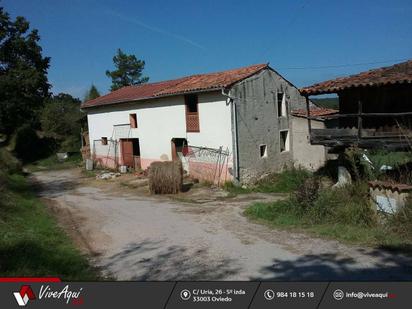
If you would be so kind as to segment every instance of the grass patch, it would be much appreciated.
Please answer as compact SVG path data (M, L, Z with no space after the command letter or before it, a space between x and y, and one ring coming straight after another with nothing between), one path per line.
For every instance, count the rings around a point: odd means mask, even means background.
M367 186L362 183L356 183L352 185L337 189L326 189L320 190L316 199L310 204L303 204L296 198L297 194L293 194L287 200L279 201L272 203L255 203L245 210L245 215L250 218L277 228L288 229L292 229L305 232L318 236L339 240L346 243L373 246L409 247L412 242L410 235L406 235L399 233L393 228L394 224L389 221L382 222L377 216L370 203L367 193ZM412 250L407 251L411 254Z
M79 166L82 162L82 158L80 153L74 153L69 155L68 159L67 159L63 161L58 160L57 155L55 154L47 158L39 160L25 166L30 172L33 172L45 170L55 170L71 168Z
M54 220L48 213L45 207L34 195L24 176L16 174L8 175L1 173L2 183L0 187L0 193L2 197L0 201L0 276L57 276L64 280L77 280L82 281L99 279L97 271L90 266L87 258L78 251L67 236L57 225Z
M326 238L339 240L345 243L372 246L406 246L410 243L406 242L395 233L390 232L386 229L381 227L372 227L360 226L338 223L325 223L311 224L309 220L299 216L295 212L284 210L284 205L290 206L288 202L283 201L279 201L274 203L258 203L254 204L245 210L245 215L250 218L264 224L277 228L288 230L292 230L300 232L306 232L312 235Z
M91 170L91 171L84 169L83 170L82 168L81 173L84 177L93 178L95 178L97 176L98 170Z
M292 169L287 169L280 173L276 174L272 174L265 178L257 182L254 186L248 187L244 187L236 186L230 182L225 183L224 188L227 191L234 194L244 194L253 192L270 193L289 193L295 191L305 180L311 176L310 172L306 170L298 168L290 168Z
M378 151L372 151L369 153L367 155L371 161L372 161L375 168L378 169L383 165L385 165L390 166L395 168L399 166L407 163L412 161L412 156L410 152L404 152L388 151L380 150Z
M238 194L244 194L252 192L252 190L253 189L239 186L237 186L232 182L229 181L224 183L223 189L227 191L228 193L234 196L235 196Z

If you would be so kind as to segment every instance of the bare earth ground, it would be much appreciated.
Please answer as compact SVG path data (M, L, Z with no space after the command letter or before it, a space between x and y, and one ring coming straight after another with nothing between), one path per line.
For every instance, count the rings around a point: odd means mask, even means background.
M230 199L222 190L199 187L174 197L162 196L148 196L146 187L141 185L130 176L123 176L114 180L99 180L83 177L79 169L34 173L33 180L38 186L40 195L50 207L60 223L80 248L92 256L92 262L101 269L104 275L120 280L334 280L412 280L411 258L375 249L352 247L334 241L310 237L302 234L272 229L266 226L250 222L241 213L253 201L267 201L283 198L275 195L261 194L242 195Z

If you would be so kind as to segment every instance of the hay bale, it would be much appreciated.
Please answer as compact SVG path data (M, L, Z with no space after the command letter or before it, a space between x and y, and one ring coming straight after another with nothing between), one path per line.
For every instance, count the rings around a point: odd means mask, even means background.
M183 183L183 172L182 163L179 161L166 161L162 162L154 162L150 165L149 172L149 189L152 194L175 194L181 191Z

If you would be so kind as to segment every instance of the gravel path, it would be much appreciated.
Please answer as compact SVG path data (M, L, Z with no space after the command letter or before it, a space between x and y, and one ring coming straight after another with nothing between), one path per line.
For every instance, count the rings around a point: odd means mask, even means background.
M276 230L249 221L241 214L251 200L272 200L280 197L261 194L225 199L211 199L198 203L188 203L163 197L153 197L138 193L131 189L120 189L117 181L97 181L93 179L81 178L78 169L34 173L34 180L40 185L39 195L49 204L59 221L79 246L91 254L93 263L101 268L103 273L119 280L307 280L412 280L411 258L381 250L347 246L335 241L309 237L302 234Z

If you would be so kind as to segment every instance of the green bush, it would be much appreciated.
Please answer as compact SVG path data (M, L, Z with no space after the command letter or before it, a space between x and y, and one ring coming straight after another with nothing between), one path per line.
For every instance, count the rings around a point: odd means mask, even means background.
M302 211L304 211L312 207L316 201L318 197L320 186L320 179L315 176L305 179L303 182L297 189L294 194L294 199L298 207L300 207Z
M307 215L310 222L315 223L337 223L356 226L374 226L378 223L376 213L372 206L369 197L367 184L359 182L339 188L322 190L319 194L319 196Z
M387 221L388 227L394 232L404 238L406 238L412 241L412 197L408 197L405 206L392 216L389 217Z
M17 157L25 163L30 162L49 156L56 148L56 144L54 139L45 137L40 139L36 132L32 127L28 125L24 125L17 130L15 135L14 142L14 151Z
M363 159L363 155L365 154L365 151L357 147L350 147L345 150L341 164L346 167L355 181L370 180L375 178L374 171L372 167L368 162Z
M5 172L6 173L14 173L21 172L22 166L21 162L16 158L5 148L0 148L0 170Z
M305 169L292 167L294 168L287 169L282 172L278 174L273 174L259 181L253 188L254 191L261 192L279 192L284 193L291 192L295 191L298 187L302 185L306 179L310 177L311 173Z
M80 150L81 146L81 142L79 138L80 137L73 136L69 136L60 144L59 151L64 152L77 152Z

